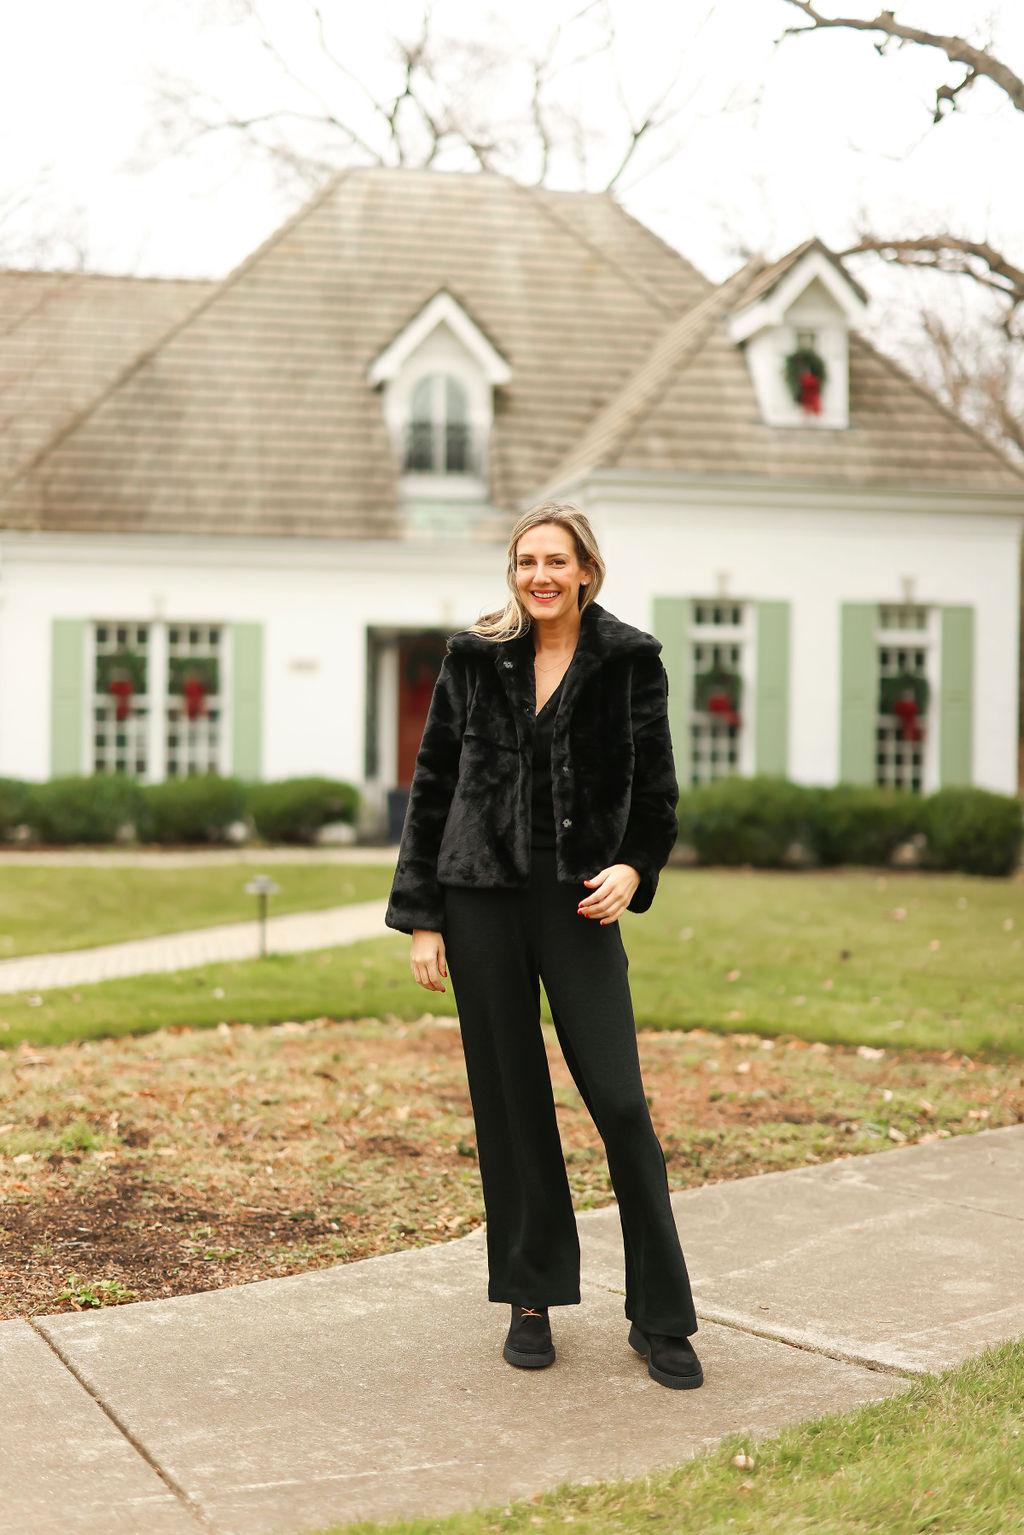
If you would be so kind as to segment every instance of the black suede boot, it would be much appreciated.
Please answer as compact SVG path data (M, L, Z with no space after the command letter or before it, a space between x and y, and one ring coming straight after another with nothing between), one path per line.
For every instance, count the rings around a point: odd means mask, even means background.
M545 1367L553 1363L556 1356L552 1343L547 1307L522 1307L512 1304L510 1329L503 1347L503 1356L508 1363L519 1368L536 1369Z
M638 1354L646 1356L649 1376L657 1382L672 1389L695 1389L703 1384L703 1372L699 1361L687 1338L642 1332L635 1323L631 1325L628 1342Z

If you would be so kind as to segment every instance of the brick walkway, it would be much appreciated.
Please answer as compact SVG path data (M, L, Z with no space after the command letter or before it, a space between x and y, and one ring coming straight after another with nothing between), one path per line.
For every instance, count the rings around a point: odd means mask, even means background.
M192 968L215 962L256 958L259 952L258 922L249 921L61 953L31 955L0 961L0 994L86 984L122 977ZM388 932L383 923L386 902L382 900L268 918L267 947L271 953L299 953L383 936Z

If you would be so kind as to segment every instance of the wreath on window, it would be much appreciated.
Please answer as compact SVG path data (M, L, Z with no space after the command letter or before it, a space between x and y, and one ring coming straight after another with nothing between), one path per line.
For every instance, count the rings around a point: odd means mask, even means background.
M786 384L792 398L808 414L819 414L821 410L821 392L827 378L827 369L823 358L813 347L800 347L786 357L784 367Z
M179 695L183 698L186 717L190 720L195 720L207 712L207 696L219 693L219 660L215 657L172 657L169 662L168 690L171 695Z
M145 655L126 649L113 653L101 653L96 656L96 691L100 694L109 694L115 701L115 719L119 722L126 720L132 712L132 700L135 694L146 692L147 662Z
M879 714L893 716L900 720L904 739L914 741L922 739L923 733L919 722L927 712L930 696L928 679L919 673L902 672L898 674L880 678L879 705Z
M124 648L116 652L96 654L96 691L101 694L111 692L111 681L130 682L133 693L145 693L147 684L147 658L144 654Z
M737 725L741 723L739 708L742 696L742 678L739 673L720 666L716 666L697 674L694 679L695 708L699 711L708 712L721 718L729 725Z

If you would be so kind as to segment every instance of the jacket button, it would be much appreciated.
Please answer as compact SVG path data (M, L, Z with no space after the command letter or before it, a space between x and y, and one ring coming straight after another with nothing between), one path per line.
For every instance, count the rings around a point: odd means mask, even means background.
M562 820L562 824L563 828L569 828L573 825L571 819L567 818Z
M567 765L563 765L561 771L564 776L568 776L570 773L570 767Z
M505 669L513 669L513 663L509 662L510 661L503 662Z

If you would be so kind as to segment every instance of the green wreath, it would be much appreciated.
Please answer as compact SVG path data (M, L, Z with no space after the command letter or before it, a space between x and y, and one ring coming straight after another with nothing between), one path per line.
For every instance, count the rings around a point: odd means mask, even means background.
M187 677L194 676L200 680L207 695L219 695L219 660L215 657L186 657L176 656L169 659L168 690L171 695L181 695L184 691L184 684Z
M892 715L896 713L895 707L896 701L908 693L913 696L919 717L926 714L930 697L930 688L927 678L919 673L903 672L897 675L885 676L880 679L879 712L884 715Z
M695 699L695 707L700 711L707 711L709 698L713 693L724 692L727 696L733 712L738 712L742 696L742 678L740 674L720 666L715 666L710 669L696 674L694 679Z
M126 675L131 682L134 694L143 695L147 692L147 656L136 651L125 649L112 653L101 653L96 655L96 694L107 694L110 690L110 685L118 674Z
M812 348L799 348L785 358L785 377L788 390L795 403L801 404L801 376L810 372L823 387L827 378L827 371L825 363L819 353Z

